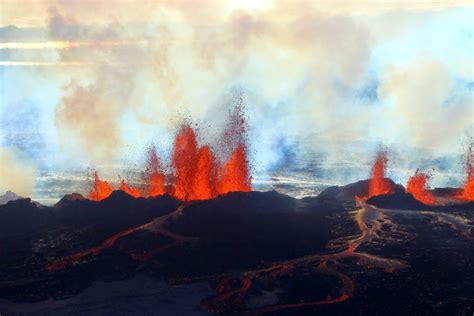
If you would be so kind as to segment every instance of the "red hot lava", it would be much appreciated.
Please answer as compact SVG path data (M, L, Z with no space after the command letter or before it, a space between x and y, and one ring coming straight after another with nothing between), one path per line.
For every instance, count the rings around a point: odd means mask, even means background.
M175 184L175 197L182 200L192 200L195 196L195 192L194 181L197 174L198 148L196 137L194 130L189 126L185 124L177 134L174 146L174 150L172 160L176 175Z
M92 189L89 194L88 198L95 201L99 201L108 197L112 192L112 187L107 181L101 180L100 179L97 172L94 172L94 185Z
M432 205L436 204L436 200L433 194L429 191L427 187L427 183L430 177L430 175L419 171L419 169L417 169L414 175L410 177L408 181L406 190L413 195L414 198L423 203L428 205Z
M472 144L470 147L469 145L466 155L465 168L467 173L466 178L462 192L457 198L458 198L469 201L474 201L474 154L472 148Z
M165 193L164 186L164 174L160 170L159 160L154 147L150 147L148 154L149 156L148 158L146 171L145 182L145 194L152 197L162 195Z
M371 175L369 182L367 195L361 199L365 200L374 196L383 195L393 193L394 188L389 180L385 178L385 171L387 166L388 160L386 151L379 151L377 154L376 159L372 168Z
M149 149L149 156L145 174L143 196L157 196L168 193L177 198L184 201L209 199L224 194L235 191L251 191L251 180L245 142L245 122L239 109L232 115L228 127L224 133L224 140L219 149L221 155L215 155L209 145L199 145L195 131L190 125L186 124L181 127L176 136L172 157L173 181L165 186L165 178L164 173L160 171L159 160L154 148ZM108 182L100 180L96 172L94 189L89 196L97 201L107 197L112 192L112 188ZM119 189L135 197L142 196L140 190L129 185L122 180ZM216 157L224 157L228 155L227 160L219 161Z
M222 178L220 184L219 193L223 194L234 191L251 191L251 186L248 167L248 163L246 157L246 153L245 148L241 143L235 150L228 161L224 166L222 173Z
M204 146L199 149L196 170L196 175L194 179L193 185L194 191L194 199L207 199L213 197L217 195L217 172L218 166L214 156L211 151L209 146Z
M220 194L224 194L234 191L251 191L251 183L246 152L245 145L241 143L235 149L230 156L227 162L221 166L217 161L209 146L198 147L195 132L190 126L186 125L181 129L176 138L173 156L173 164L176 170L175 191L174 196L179 199L187 201L194 200L210 199Z
M127 184L124 180L121 180L120 187L119 185L119 190L121 190L130 195L136 198L140 197L141 195L140 190Z

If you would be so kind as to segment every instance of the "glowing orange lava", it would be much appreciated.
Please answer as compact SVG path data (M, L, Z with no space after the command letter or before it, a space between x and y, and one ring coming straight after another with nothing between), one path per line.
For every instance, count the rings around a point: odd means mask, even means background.
M472 144L470 147L469 145L466 155L465 167L467 175L466 178L462 193L458 198L469 201L474 201L474 154L472 148Z
M164 186L164 176L160 169L159 160L154 147L151 147L148 152L149 156L147 163L145 182L146 186L145 191L147 196L152 197L162 195L165 193Z
M175 188L174 196L181 200L189 200L193 199L195 195L194 188L194 180L196 175L198 156L198 147L195 132L189 125L184 125L178 133L176 137L172 159L173 165L176 171Z
M216 189L217 179L216 177L217 167L216 161L209 147L210 146L204 146L199 149L198 154L196 174L194 179L193 188L194 188L193 193L192 199L208 199L217 195Z
M121 190L130 195L136 198L140 197L141 195L140 190L127 184L124 180L121 180L120 187L119 185L119 190Z
M223 168L221 183L220 181L219 193L222 194L235 191L242 191L244 192L251 191L251 183L246 155L245 147L241 143L235 150Z
M99 201L106 198L107 197L112 193L112 187L107 181L101 180L100 179L97 172L94 172L94 186L90 193L89 194L88 198L95 201Z
M167 193L180 200L185 201L210 199L222 194L237 191L251 191L251 178L247 156L246 137L246 127L240 104L231 115L222 135L222 139L217 147L217 152L213 152L208 144L198 145L196 131L188 124L184 124L176 135L171 160L171 167L166 174L167 183L165 183L165 174L161 169L155 147L149 148L147 164L143 180L144 184L143 193L138 189L128 185L125 181L121 181L119 189L135 197L145 196L150 197L158 196ZM103 182L96 177L96 182L91 199L100 200L108 196L112 192L112 188L106 181L108 191L102 195L101 190Z
M387 166L388 160L386 151L379 151L376 157L376 159L372 168L370 181L369 182L367 195L362 199L368 199L374 196L383 195L393 193L394 189L390 181L385 178L385 171Z
M432 205L436 204L436 200L432 193L428 190L427 186L427 182L431 176L427 174L422 172L417 169L414 175L410 177L408 181L406 190L413 195L414 198L423 203L428 205Z

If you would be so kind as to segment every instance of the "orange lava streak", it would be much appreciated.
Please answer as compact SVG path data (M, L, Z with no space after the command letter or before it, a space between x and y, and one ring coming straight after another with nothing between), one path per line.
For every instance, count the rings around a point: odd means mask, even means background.
M246 151L244 145L240 144L235 150L223 168L221 181L219 189L219 194L224 194L229 192L240 191L246 192L251 190L251 180L249 175L248 160L247 162Z
M141 195L140 190L127 184L126 183L123 179L120 184L120 185L119 189L132 196L136 198L140 197Z
M413 195L414 198L423 203L428 205L432 205L436 204L436 200L433 195L430 191L429 192L427 186L427 182L431 176L422 172L417 169L414 175L410 177L408 181L406 190Z
M111 185L107 181L101 180L100 179L97 172L94 172L94 186L93 188L89 194L88 198L95 201L99 201L106 198L111 194L113 190Z
M146 186L145 191L147 196L152 197L162 195L165 193L164 186L164 175L160 171L159 161L158 157L154 148L150 148L149 152L149 156L147 164L146 175L145 180Z
M393 188L391 184L385 177L385 172L388 161L387 154L385 151L379 151L373 166L371 174L371 178L369 182L368 191L365 200L371 197L380 195L389 194L393 192Z

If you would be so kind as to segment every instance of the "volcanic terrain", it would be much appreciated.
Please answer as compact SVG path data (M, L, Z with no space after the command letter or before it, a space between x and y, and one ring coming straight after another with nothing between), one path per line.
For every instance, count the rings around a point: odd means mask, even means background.
M97 281L121 283L141 275L176 286L208 283L215 293L201 298L196 308L206 313L255 315L266 314L287 315L344 313L359 315L386 312L429 314L469 314L473 312L474 203L455 201L446 205L429 206L418 201L400 185L384 178L390 189L389 193L364 199L358 198L369 192L372 179L340 187L330 187L315 197L296 199L274 192L232 192L205 200L182 201L167 195L150 198L136 198L122 191L115 191L102 201L91 201L78 194L67 195L53 207L40 206L28 199L19 199L0 206L0 242L2 249L0 284L0 312L15 313L22 305L54 300L69 300L86 290ZM435 196L444 190L432 190Z

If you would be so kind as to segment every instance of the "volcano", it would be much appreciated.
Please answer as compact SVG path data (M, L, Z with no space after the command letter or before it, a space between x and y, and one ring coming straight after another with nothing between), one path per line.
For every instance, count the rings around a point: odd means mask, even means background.
M47 311L49 306L61 303L60 314L78 313L82 306L68 303L106 282L116 287L130 286L137 278L169 288L168 293L205 286L200 296L179 295L169 299L180 306L194 302L194 308L203 314L296 315L317 313L344 314L371 314L375 311L410 313L465 313L473 306L461 297L473 295L472 283L474 252L472 247L474 236L474 203L450 203L435 206L424 204L402 186L387 178L382 178L391 191L361 201L357 196L367 196L373 187L373 178L342 186L329 187L317 196L297 199L276 192L236 191L201 200L179 199L168 193L151 197L137 197L124 190L115 190L99 202L76 193L67 195L53 207L39 206L28 199L19 199L0 206L0 243L3 247L0 274L0 311L14 314L27 305L32 314ZM94 294L96 304L112 303L104 309L110 313L116 305L128 300L127 309L140 315L143 305L130 297L125 290ZM437 189L430 191L437 199L450 193ZM143 289L133 289L137 296L163 295L146 293ZM148 309L161 301L157 297L146 303ZM442 307L436 304L440 299L446 302Z
M238 104L230 116L218 147L214 152L209 144L199 144L196 131L189 122L183 123L176 134L173 149L170 170L163 170L155 146L150 146L147 153L147 160L143 179L137 181L142 183L141 187L134 186L122 179L117 188L134 197L151 197L168 194L182 201L207 200L231 192L249 192L252 188L249 161L247 156L246 131L246 125L241 104ZM96 170L93 174L93 182L88 198L97 202L108 197L114 189L114 185L110 182L100 178Z

